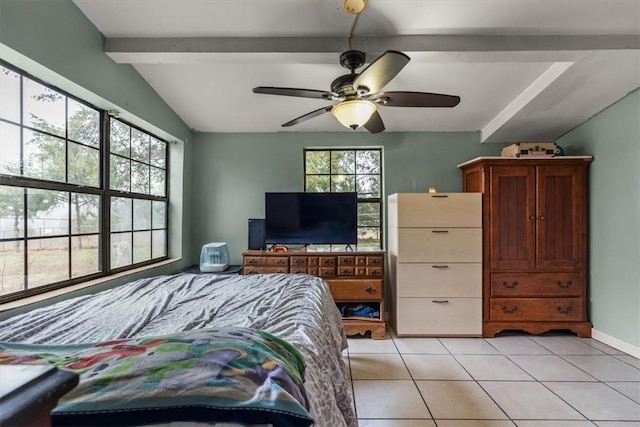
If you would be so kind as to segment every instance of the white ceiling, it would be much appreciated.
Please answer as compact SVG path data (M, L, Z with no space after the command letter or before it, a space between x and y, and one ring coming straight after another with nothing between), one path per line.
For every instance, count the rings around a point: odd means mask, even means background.
M105 36L105 52L117 63L132 64L177 114L195 131L212 132L347 131L329 113L286 129L279 125L330 103L321 100L253 94L253 86L277 86L328 90L334 78L348 72L337 63L341 52L349 49L349 35L353 28L351 47L366 52L369 62L388 49L404 51L412 60L384 90L406 90L459 95L462 100L456 108L379 108L387 131L481 131L483 142L554 140L640 86L640 0L370 0L367 8L358 16L343 13L339 0L73 0L81 10Z

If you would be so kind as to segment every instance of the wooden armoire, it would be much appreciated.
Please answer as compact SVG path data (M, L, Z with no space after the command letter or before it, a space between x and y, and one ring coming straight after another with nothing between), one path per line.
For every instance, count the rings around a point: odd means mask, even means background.
M550 158L479 157L457 166L463 171L463 192L483 192L483 336L492 337L503 330L516 329L538 334L555 329L571 330L581 337L591 337L591 325L587 318L587 173L592 156L563 156Z

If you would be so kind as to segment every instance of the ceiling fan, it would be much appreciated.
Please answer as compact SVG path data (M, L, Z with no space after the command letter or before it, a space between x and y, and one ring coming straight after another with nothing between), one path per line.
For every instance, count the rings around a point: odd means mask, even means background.
M288 127L329 112L333 114L341 124L354 130L363 127L373 134L381 132L386 128L377 110L377 106L396 107L428 107L447 108L454 107L461 101L459 96L422 92L398 91L380 92L404 67L411 59L402 52L391 50L384 52L359 73L355 71L365 64L366 54L357 50L347 50L340 55L340 64L351 72L340 76L332 82L329 91L280 87L261 86L253 88L253 93L321 99L329 101L337 101L337 103L312 111L283 124L282 127Z

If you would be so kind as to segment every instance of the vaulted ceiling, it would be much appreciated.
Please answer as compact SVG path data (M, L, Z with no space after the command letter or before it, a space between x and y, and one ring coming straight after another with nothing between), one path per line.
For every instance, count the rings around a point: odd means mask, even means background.
M105 51L116 63L131 64L193 130L205 132L349 131L328 113L284 129L280 125L306 113L331 104L325 100L253 94L253 86L275 86L329 90L331 81L348 71L339 65L340 53L351 48L365 51L369 62L388 49L403 51L412 60L383 90L434 92L461 96L461 103L454 108L379 108L387 131L481 131L482 142L543 141L557 138L640 86L640 0L371 0L360 15L345 14L339 0L73 0L105 37Z

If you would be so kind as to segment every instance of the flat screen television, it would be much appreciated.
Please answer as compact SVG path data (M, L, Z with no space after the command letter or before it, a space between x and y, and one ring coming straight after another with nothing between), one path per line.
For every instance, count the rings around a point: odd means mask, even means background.
M283 192L279 193L265 193L265 244L297 244L301 245L320 244L343 244L348 245L357 243L357 193L353 192L343 193L326 193Z

